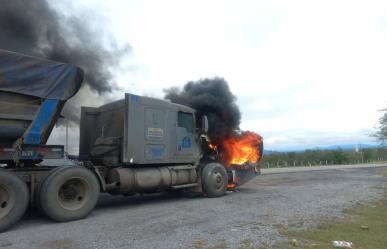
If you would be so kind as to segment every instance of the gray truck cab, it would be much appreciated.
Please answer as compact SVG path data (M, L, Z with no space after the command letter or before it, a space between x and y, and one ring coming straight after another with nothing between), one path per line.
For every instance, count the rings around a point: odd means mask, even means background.
M189 164L196 165L200 159L199 133L196 125L195 110L189 107L173 103L169 101L126 93L124 99L95 108L86 107L82 107L81 116L80 156L82 160L89 160L99 164L108 165L115 165L119 164L130 165L175 164Z

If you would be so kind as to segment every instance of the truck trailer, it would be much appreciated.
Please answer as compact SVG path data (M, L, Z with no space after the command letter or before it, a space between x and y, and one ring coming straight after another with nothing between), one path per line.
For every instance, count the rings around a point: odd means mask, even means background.
M224 165L217 151L209 149L207 134L209 124L206 116L198 117L194 109L165 100L125 93L124 98L98 107L81 107L79 159L74 166L40 164L45 159L63 159L65 156L64 145L45 145L59 117L66 101L75 95L81 87L84 72L79 67L69 64L32 57L8 51L0 50L0 232L5 231L22 218L29 205L34 205L44 214L55 221L62 222L84 218L92 212L101 192L124 195L151 193L174 190L183 190L192 191L208 197L219 197L225 194L228 189L241 185L260 173L259 162L249 162L242 165ZM262 142L258 149L262 154Z

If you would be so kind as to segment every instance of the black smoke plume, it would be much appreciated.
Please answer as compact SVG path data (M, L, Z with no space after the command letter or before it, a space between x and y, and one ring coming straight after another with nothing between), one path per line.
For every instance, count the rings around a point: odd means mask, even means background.
M236 102L236 97L231 92L227 82L222 78L215 77L217 78L204 79L194 82L188 82L181 91L179 88L172 88L164 90L166 94L164 99L168 99L175 103L186 105L191 107L197 110L198 117L200 122L202 115L207 115L209 122L209 130L208 135L212 142L218 144L222 138L232 134L239 129L241 114Z
M0 0L0 48L35 56L44 57L48 59L74 64L81 67L85 72L85 79L84 84L88 84L92 90L100 94L111 91L116 88L110 69L119 64L121 56L127 52L129 48L119 49L103 30L97 22L91 23L93 16L85 16L80 14L70 15L64 15L54 10L46 0ZM80 107L80 103L71 103L67 105L68 117L73 121L78 121L79 117L78 114ZM94 20L99 19L95 17Z

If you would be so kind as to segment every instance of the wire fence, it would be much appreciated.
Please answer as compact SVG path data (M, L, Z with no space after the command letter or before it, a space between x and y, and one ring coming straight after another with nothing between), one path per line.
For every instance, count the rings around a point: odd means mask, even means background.
M350 165L380 163L387 163L387 157L381 157L371 160L366 160L360 161L362 160L347 161L342 163L338 163L334 161L325 160L311 161L299 161L295 160L291 161L287 161L279 160L275 162L265 162L261 163L261 168L271 168L292 167L305 167L322 166L343 165Z

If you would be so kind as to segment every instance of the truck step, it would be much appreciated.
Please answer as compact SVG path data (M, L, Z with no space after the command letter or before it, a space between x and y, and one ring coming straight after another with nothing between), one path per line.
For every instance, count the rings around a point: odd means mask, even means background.
M178 189L192 187L198 186L198 183L192 183L190 184L178 185L170 187L173 189Z

